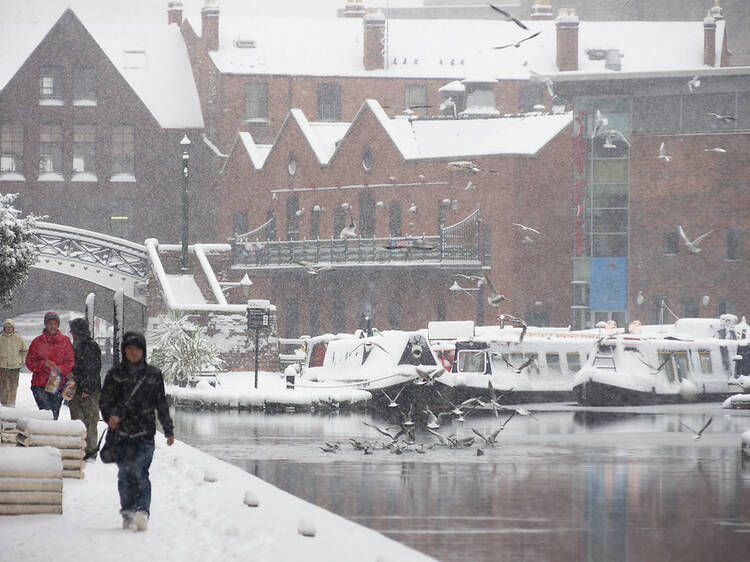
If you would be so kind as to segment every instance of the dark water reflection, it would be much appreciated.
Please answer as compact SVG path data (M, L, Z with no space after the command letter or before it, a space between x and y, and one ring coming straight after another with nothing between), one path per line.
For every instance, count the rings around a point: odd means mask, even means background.
M334 416L176 412L176 433L180 438L206 452L233 463L287 491L442 560L659 561L750 560L750 463L741 460L739 434L750 427L750 412L727 413L713 404L626 413L558 409L537 413L541 421L515 418L501 435L501 444L476 457L476 446L469 450L432 449L423 455L411 452L398 456L382 450L368 457L346 445L347 437L375 439L376 434L360 422L386 423L360 414ZM471 426L485 432L497 426L493 417L482 417L452 429L469 435ZM699 428L711 414L715 419L699 442L679 422ZM343 442L340 453L324 454L317 446L334 439ZM431 435L418 433L417 441L433 442Z

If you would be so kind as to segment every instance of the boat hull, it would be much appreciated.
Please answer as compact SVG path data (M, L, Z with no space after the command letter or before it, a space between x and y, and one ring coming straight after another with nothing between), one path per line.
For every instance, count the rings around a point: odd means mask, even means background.
M642 391L591 380L587 380L573 387L576 401L582 406L630 406L664 404L676 404L698 402L720 401L726 398L726 393L700 393L688 400L678 393L663 393Z

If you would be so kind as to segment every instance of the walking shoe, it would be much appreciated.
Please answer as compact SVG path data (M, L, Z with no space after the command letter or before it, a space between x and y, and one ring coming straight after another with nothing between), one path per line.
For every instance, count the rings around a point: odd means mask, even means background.
M147 530L148 520L148 513L144 511L140 510L135 512L133 516L133 524L136 531L143 531Z
M127 530L133 528L133 520L134 514L130 511L125 511L121 510L122 520L122 529Z

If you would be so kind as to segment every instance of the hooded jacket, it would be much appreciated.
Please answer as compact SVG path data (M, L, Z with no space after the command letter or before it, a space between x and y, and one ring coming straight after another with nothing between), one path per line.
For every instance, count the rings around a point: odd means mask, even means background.
M76 393L80 395L84 393L91 395L100 392L101 388L101 350L96 341L91 338L87 321L81 317L70 321L70 330L74 338L74 364L72 372L73 379L76 384Z
M11 370L20 369L24 363L25 355L28 350L28 348L22 337L14 331L13 333L7 335L3 329L0 333L0 369L9 369ZM10 318L3 323L15 327L15 324Z
M120 365L109 370L105 378L101 393L99 404L103 418L106 422L112 416L119 416L118 434L125 439L141 439L153 443L155 431L155 411L158 416L166 437L174 437L173 425L166 400L163 376L160 370L146 362L146 344L144 336L137 332L128 332L123 335L121 350L122 358ZM145 351L142 361L136 365L129 363L125 356L125 348L129 345L135 345ZM133 389L143 377L143 382L133 395Z
M74 363L74 354L72 345L68 337L58 330L53 337L46 329L33 340L29 348L25 361L26 365L33 374L30 386L46 386L50 373L50 368L44 365L44 360L49 360L56 364L62 376L63 381L70 378L70 374Z

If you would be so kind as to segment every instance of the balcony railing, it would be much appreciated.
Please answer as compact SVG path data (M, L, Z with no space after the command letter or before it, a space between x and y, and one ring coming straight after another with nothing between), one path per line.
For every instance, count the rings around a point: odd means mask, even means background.
M375 237L367 238L299 240L276 241L263 239L266 232L273 232L273 222L269 221L253 231L233 238L234 264L239 267L259 269L293 265L301 261L317 266L326 265L381 265L386 266L413 265L458 266L479 268L488 264L489 252L481 235L481 222L478 210L458 224L441 228L438 235L379 238Z

